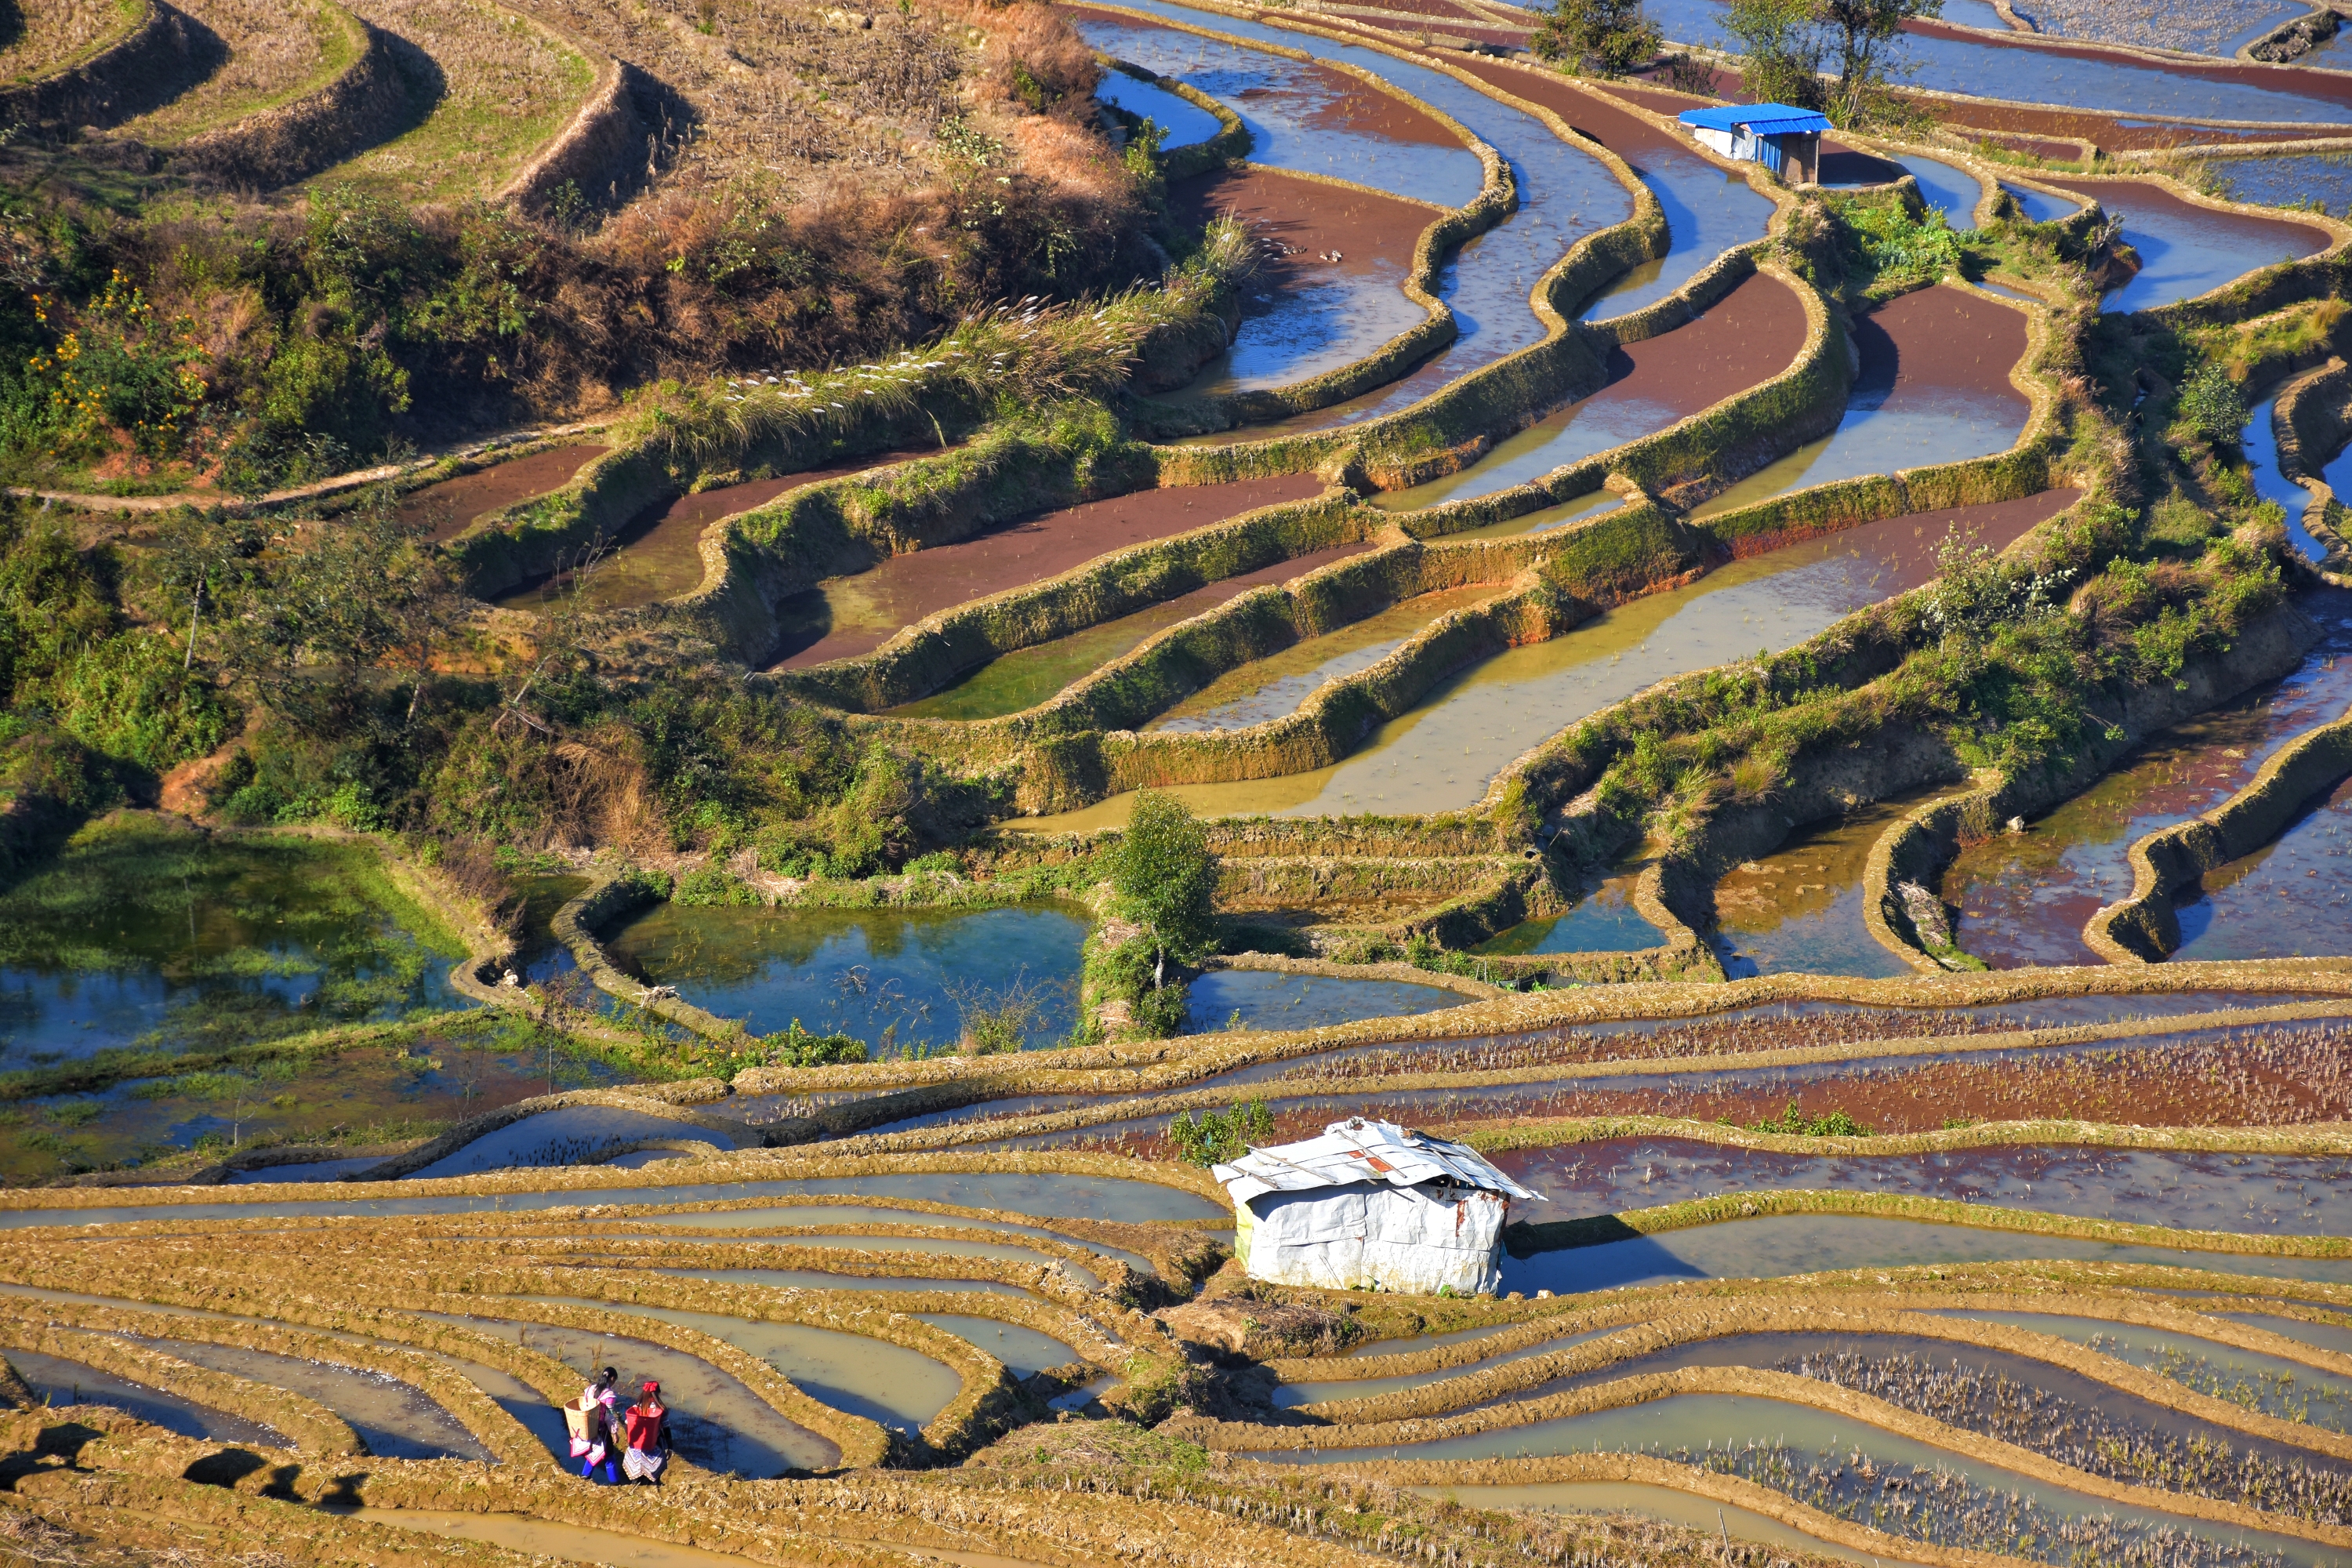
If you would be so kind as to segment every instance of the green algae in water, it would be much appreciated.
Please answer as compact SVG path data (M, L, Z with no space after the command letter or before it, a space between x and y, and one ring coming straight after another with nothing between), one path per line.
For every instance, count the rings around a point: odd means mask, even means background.
M1049 1045L1073 1029L1084 918L1067 906L1032 905L975 910L701 909L662 903L604 939L614 962L651 983L674 985L684 999L721 1017L743 1019L755 1035L784 1031L796 1019L812 1031L847 1033L880 1054L950 1046L960 1037L961 1003L995 1005L1015 996L1034 1005L1024 1034L1030 1047Z
M355 845L284 834L209 835L152 816L122 816L89 826L0 895L0 1066L21 1067L78 1058L133 1042L171 1049L238 1045L340 1023L397 1016L414 1008L462 1005L446 984L446 965L464 950L394 889L373 852Z

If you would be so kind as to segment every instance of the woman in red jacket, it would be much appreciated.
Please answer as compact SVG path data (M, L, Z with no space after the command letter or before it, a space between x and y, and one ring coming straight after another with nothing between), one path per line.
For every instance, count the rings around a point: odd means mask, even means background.
M671 1447L667 1408L661 1402L658 1382L646 1381L640 1399L629 1407L625 1417L626 1446L621 1456L625 1473L631 1481L644 1481L659 1486L659 1477Z

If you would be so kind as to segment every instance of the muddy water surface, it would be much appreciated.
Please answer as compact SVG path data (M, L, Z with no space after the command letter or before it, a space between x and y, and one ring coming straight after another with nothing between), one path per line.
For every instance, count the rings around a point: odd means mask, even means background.
M1420 325L1429 313L1403 292L1422 230L1441 216L1441 209L1377 194L1329 185L1267 169L1223 171L1183 183L1170 193L1171 206L1185 221L1200 225L1219 215L1235 217L1260 241L1262 264L1240 298L1241 321L1228 347L1170 400L1286 385L1336 370L1374 353L1388 341Z
M1670 332L1609 351L1604 365L1610 381L1603 388L1498 443L1494 449L1466 469L1412 488L1376 496L1376 503L1393 511L1485 495L1538 479L1553 470L1651 433L1786 370L1805 342L1806 320L1798 298L1778 279L1759 274L1749 278L1698 319Z
M950 1290L1007 1296L1021 1299L1035 1299L1033 1293L1018 1287L992 1280L838 1274L805 1269L698 1269L684 1268L663 1268L653 1272L711 1281L764 1285L781 1289L813 1289L850 1290L913 1291Z
M620 1388L634 1389L648 1379L661 1383L677 1453L699 1467L748 1479L772 1479L792 1468L815 1469L839 1463L839 1450L830 1440L784 1417L739 1379L701 1359L627 1335L631 1311L597 1303L599 1310L611 1314L612 1328L604 1332L554 1327L490 1316L457 1316L428 1311L417 1315L496 1335L555 1359L579 1375L583 1388L597 1370L611 1364L618 1370ZM485 1299L485 1310L498 1311L497 1303Z
M2122 237L2139 256L2143 269L2102 300L2102 310L2116 311L2146 310L2195 297L2219 288L2253 268L2315 254L2331 243L2324 231L2304 225L2214 211L2148 184L2132 181L2089 181L2063 176L2064 187L2098 202L2106 214L2123 216Z
M2268 1551L2296 1568L2316 1568L2337 1561L2332 1550L2297 1538L2259 1534L2153 1510L2130 1509L1845 1417L1776 1400L1718 1394L1685 1394L1587 1415L1405 1446L1267 1452L1253 1456L1271 1462L1300 1464L1385 1458L1424 1460L1489 1458L1592 1451L1652 1453L1753 1479L1832 1511L1897 1534L1932 1533L1935 1544L2013 1550L2021 1537L2038 1541L2035 1559L2055 1563L2076 1561L2078 1545L2181 1565L2235 1563L2245 1546ZM1885 1509L1879 1477L1885 1470L1907 1479L1941 1475L1968 1484L1961 1518L1946 1521L1947 1508ZM1942 1491L1914 1495L1944 1501ZM1962 1520L1978 1527L1962 1533Z
M951 1313L919 1313L921 1319L963 1339L1002 1362L1015 1377L1024 1377L1047 1368L1066 1365L1084 1360L1072 1347L1040 1331L983 1317Z
M1284 1384L1276 1389L1272 1400L1278 1408L1289 1408L1326 1402L1369 1398L1415 1388L1441 1380L1471 1376L1495 1368L1563 1350L1617 1331L1613 1328L1597 1328L1546 1340L1470 1363L1427 1372L1383 1376L1346 1377Z
M2198 884L2175 897L2183 943L2172 957L2179 961L2352 955L2352 783L2340 783L2310 801L2270 845L2204 875Z
M2014 445L2030 415L2030 402L2010 383L2010 373L2027 352L2026 316L2013 307L1960 289L1941 285L1911 292L1856 320L1853 335L1862 363L1838 429L1744 479L1695 510L1695 520L1716 516L1801 487L1996 454Z
M412 1173L410 1179L433 1179L516 1168L537 1168L602 1163L618 1145L658 1139L704 1142L724 1151L739 1147L734 1137L691 1122L620 1107L579 1104L529 1116L483 1135Z
M1714 897L1718 926L1709 936L1727 975L1736 979L1771 972L1891 977L1911 973L1910 966L1874 938L1865 923L1864 868L1875 842L1903 814L1947 792L1941 786L1857 807L1842 819L1807 827L1773 853L1741 864L1718 881Z
M291 1441L273 1428L108 1373L83 1363L39 1352L11 1348L5 1357L39 1398L57 1410L78 1405L107 1405L183 1436L275 1448L292 1448Z
M1999 968L2102 962L2081 940L2083 928L2095 910L2127 896L2133 882L2126 854L2134 840L2215 807L2251 780L2266 758L2298 733L2341 716L2352 700L2352 592L2312 589L2297 601L2322 628L2324 638L2286 679L2156 736L2127 763L2016 834L2006 834L1962 849L1943 879L1943 897L1959 911L1955 930L1960 946Z
M1579 520L1589 518L1622 504L1618 496L1605 489L1597 489L1561 503L1496 522L1460 530L1437 536L1449 540L1517 537L1549 531Z
M1025 1044L1039 1047L1055 1041L1076 1023L1075 986L1087 921L1076 909L1042 905L978 910L843 910L696 908L664 902L604 939L615 963L650 983L676 986L684 999L724 1017L741 1018L755 1035L784 1031L796 1020L814 1033L849 1033L879 1056L958 1040L965 1010L1026 1004Z
M1150 15L1360 67L1450 115L1508 159L1518 188L1518 206L1498 226L1465 243L1444 268L1435 291L1454 313L1460 333L1451 344L1406 376L1376 393L1280 424L1276 429L1320 429L1402 408L1476 368L1543 339L1546 330L1529 300L1537 282L1580 237L1632 216L1632 197L1602 163L1561 141L1539 120L1445 74L1371 49L1217 13L1190 10L1164 0L1139 0L1134 8ZM1170 29L1130 26L1115 52L1163 73L1184 77L1215 95L1231 99L1190 72L1189 60L1204 57L1199 40ZM1381 189L1409 196L1421 194L1382 172L1352 176ZM1090 42L1104 48L1090 22L1083 25Z
M2322 1236L2352 1232L2352 1158L2112 1149L2067 1145L2012 1145L1904 1155L1821 1155L1735 1148L1683 1139L1643 1137L1507 1151L1493 1156L1497 1166L1550 1201L1533 1215L1547 1221L1628 1211L1744 1191L1827 1190L1895 1194L2182 1229L2279 1235Z
M1289 582L1326 565L1379 547L1374 541L1330 546L1255 571L1210 584L1183 595L1071 635L1003 655L933 695L887 710L898 717L977 721L1019 711L1044 702L1068 685L1132 650L1156 634L1260 586Z
M1171 786L1168 791L1202 815L1335 815L1362 812L1433 812L1470 807L1501 769L1552 734L1668 677L1802 643L1851 613L1931 579L1937 547L1955 526L1997 549L2078 499L2074 491L2052 491L2021 500L1893 519L1732 562L1688 585L1633 600L1551 640L1507 650L1441 686L1413 710L1381 727L1353 756L1333 766L1266 781ZM1133 806L1131 794L1074 812L1008 822L1016 830L1070 832L1120 826Z
M1374 666L1446 615L1486 603L1508 590L1500 584L1482 584L1418 595L1333 631L1305 638L1279 653L1228 670L1144 727L1153 731L1202 732L1236 730L1287 717L1326 685Z
M898 1431L915 1431L953 1399L961 1385L957 1374L946 1363L882 1340L799 1324L762 1321L639 1304L619 1307L593 1300L549 1296L527 1300L610 1311L619 1325L635 1316L702 1332L769 1363L806 1394L835 1408L873 1420Z
M306 1395L346 1420L373 1456L415 1459L449 1458L488 1461L490 1456L456 1417L419 1388L387 1375L361 1369L232 1346L142 1337L136 1341L188 1363Z
M1044 580L1119 549L1201 528L1270 504L1308 499L1321 492L1325 484L1310 474L1214 485L1150 489L1035 515L976 536L890 557L868 571L828 580L779 605L781 657L772 668L801 668L868 652L922 617L978 598Z
M402 498L395 513L403 528L426 530L429 541L437 543L455 538L482 514L563 488L588 463L612 450L606 445L581 444L555 447L417 489Z
M592 569L579 600L584 607L599 610L633 608L693 592L704 582L704 563L698 542L706 530L719 520L749 510L810 485L866 471L924 454L918 452L894 452L856 462L704 490L650 507L625 525ZM501 608L533 609L572 592L578 573L568 568L551 576L537 577L492 599Z

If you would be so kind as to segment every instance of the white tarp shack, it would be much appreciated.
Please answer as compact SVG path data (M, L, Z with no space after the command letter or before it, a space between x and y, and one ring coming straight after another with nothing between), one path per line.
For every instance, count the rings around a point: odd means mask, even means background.
M1358 1119L1329 1124L1320 1138L1256 1150L1212 1172L1234 1201L1237 1256L1249 1277L1272 1282L1343 1289L1366 1288L1420 1294L1479 1294L1498 1290L1501 1235L1512 1198L1539 1202L1539 1195L1517 1184L1465 1145L1440 1141L1389 1122Z

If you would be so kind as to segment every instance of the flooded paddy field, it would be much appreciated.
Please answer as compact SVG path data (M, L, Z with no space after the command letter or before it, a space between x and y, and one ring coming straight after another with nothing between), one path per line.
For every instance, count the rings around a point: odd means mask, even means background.
M2031 405L2009 378L2027 350L2024 313L2009 305L1954 288L1940 285L1909 293L1856 320L1853 335L1861 364L1839 427L1733 484L1693 512L1701 521L1799 488L1998 453L2011 447L2024 429Z
M1367 980L1245 970L1216 970L1192 982L1190 996L1193 1029L1203 1032L1231 1026L1259 1030L1308 1028L1370 1018L1416 1015L1463 1005L1468 998L1443 987L1394 981Z
M1633 892L1640 870L1639 862L1588 875L1578 890L1573 908L1566 914L1528 921L1505 931L1475 949L1479 953L1497 955L1535 955L1586 952L1633 952L1661 945L1665 936L1634 906Z
M395 517L405 530L423 531L432 543L446 542L488 512L562 489L585 466L613 449L607 446L587 443L561 446L481 468L472 472L416 489L401 498Z
M1711 938L1728 977L1787 972L1892 976L1911 973L1908 964L1877 940L1864 924L1863 875L1871 851L1884 833L1906 812L1945 793L1933 789L1855 808L1840 820L1803 830L1771 854L1741 864L1717 884L1714 897L1718 924Z
M2123 214L2123 238L2140 256L2142 269L2101 301L2105 310L2146 310L2205 294L2259 265L2298 258L2325 249L2330 241L2323 230L2285 221L2256 218L2201 207L2167 191L2137 182L2084 180L2062 175L2063 186L2098 202L2108 214Z
M2131 759L2016 834L2003 834L1962 849L1943 876L1943 897L1958 913L1954 929L1959 946L1998 968L2098 962L2081 934L2095 910L2129 895L2133 879L2125 856L2133 841L2215 807L2250 782L2265 759L2297 735L2342 716L2352 696L2352 596L2333 589L2313 589L2296 601L2320 627L2322 638L2287 679L2155 736ZM2325 907L2332 891L2309 900Z
M1440 216L1440 209L1392 196L1320 184L1266 169L1225 171L1183 183L1171 195L1177 209L1197 225L1225 216L1241 222L1259 243L1265 258L1242 301L1240 322L1227 348L1181 389L1167 395L1170 401L1285 385L1334 371L1368 356L1423 321L1427 311L1403 292L1421 231Z
M1214 115L1171 90L1118 70L1105 71L1093 94L1097 100L1152 121L1164 134L1161 146L1171 150L1207 142L1217 134L1221 123Z
M894 717L974 720L1002 716L1041 704L1076 680L1135 648L1152 637L1259 586L1289 583L1313 571L1378 547L1370 541L1326 547L1265 568L1213 583L1182 595L1081 631L998 657L930 696L888 710Z
M1048 1045L1072 1027L1083 918L1076 910L1054 904L980 910L846 910L698 908L665 902L623 925L604 940L614 961L652 984L674 985L685 999L764 1035L787 1030L795 1020L814 1033L846 1033L883 1055L956 1043L970 1011L1026 1002L1022 1035L1028 1045Z
M1785 370L1804 343L1806 326L1801 304L1783 283L1761 273L1747 279L1696 320L1665 334L1611 349L1606 359L1607 386L1497 443L1494 450L1463 471L1416 487L1377 496L1377 504L1398 512L1485 495L1542 478L1553 470L1661 429L1714 404L1737 390L1765 381Z
M2332 153L2214 159L2207 168L2221 184L2222 193L2233 200L2282 207L2312 206L2338 217L2352 214L2352 154Z
M604 544L584 574L577 566L528 580L496 595L491 602L502 608L535 610L554 600L575 598L583 607L607 611L638 607L693 592L703 584L705 566L699 545L704 531L716 521L756 508L810 485L856 474L924 454L901 450L851 463L702 490L648 507Z
M2074 491L2053 491L2022 500L1895 518L1736 560L1685 585L1633 600L1549 640L1512 649L1472 667L1378 730L1348 760L1324 768L1248 783L1175 785L1167 791L1201 815L1339 816L1360 812L1431 812L1472 806L1501 769L1548 736L1665 678L1802 642L1853 612L1927 581L1934 574L1937 548L1955 527L1996 549L2073 502ZM1077 811L1013 822L1023 831L1067 832L1120 826L1133 804L1124 794Z
M1310 474L1213 485L1150 489L1053 510L961 541L894 555L865 572L834 578L784 601L778 611L784 627L775 668L798 668L870 651L924 616L977 598L1044 580L1116 550L1201 528L1267 505L1313 497L1326 487Z
M1261 1452L1254 1457L1281 1463L1343 1463L1384 1458L1421 1461L1531 1457L1581 1452L1643 1453L1762 1484L1828 1514L1927 1544L2013 1552L2021 1541L2032 1542L2033 1560L2065 1564L2083 1552L2132 1552L2145 1560L2199 1565L2273 1562L2314 1568L2335 1561L2330 1549L2290 1536L2251 1531L2180 1514L2127 1507L1852 1419L1776 1400L1726 1394L1685 1394L1624 1408L1403 1447Z
M2352 886L2347 886L2347 849L2352 842L2352 784L2340 784L2313 801L2270 845L2207 874L2175 899L2183 941L2172 957L2185 962L2338 953L2352 946Z
M1401 409L1477 368L1543 339L1545 329L1528 301L1537 282L1581 237L1630 216L1633 199L1606 166L1582 150L1561 142L1541 121L1484 94L1453 77L1364 47L1217 13L1193 11L1159 0L1145 0L1129 10L1245 40L1307 51L1318 62L1350 64L1442 110L1500 153L1511 165L1518 194L1518 208L1494 228L1465 242L1443 269L1434 293L1454 312L1459 331L1453 342L1409 374L1379 391L1276 425L1274 432L1330 428ZM1214 41L1122 16L1116 24L1082 23L1082 31L1097 47L1183 79L1247 113L1246 102L1192 72L1191 61L1226 64ZM1348 175L1397 195L1415 195L1406 184L1383 173ZM1319 172L1348 174L1334 163Z
M373 1455L389 1458L488 1459L488 1452L448 1411L415 1386L384 1374L333 1363L208 1342L123 1336L183 1361L310 1398L347 1421Z
M1927 1154L1807 1154L1733 1147L1676 1138L1635 1138L1511 1150L1495 1154L1495 1163L1549 1200L1534 1213L1548 1220L1621 1212L1746 1191L1787 1190L1870 1192L1937 1198L2183 1229L2314 1236L2352 1232L2352 1158L2023 1144L1961 1149Z

